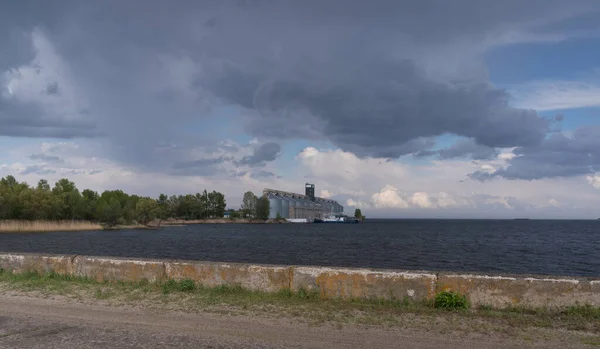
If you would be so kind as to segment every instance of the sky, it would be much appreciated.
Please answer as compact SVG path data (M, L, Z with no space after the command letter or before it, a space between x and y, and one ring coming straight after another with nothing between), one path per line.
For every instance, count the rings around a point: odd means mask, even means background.
M407 218L534 218L595 219L600 217L600 2L593 0L458 0L286 1L264 0L206 1L116 1L25 0L0 4L0 175L12 175L33 185L42 177L52 182L67 177L81 189L120 189L140 195L179 194L216 190L225 194L229 207L238 208L245 190L260 194L264 187L303 193L305 183L315 183L317 195L338 200L351 215L357 207L368 217Z

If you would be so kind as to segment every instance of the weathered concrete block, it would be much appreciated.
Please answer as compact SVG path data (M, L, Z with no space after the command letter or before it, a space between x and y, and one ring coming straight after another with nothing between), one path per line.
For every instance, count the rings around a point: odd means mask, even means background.
M60 274L92 278L99 281L139 281L145 279L152 282L170 279L190 279L207 286L228 285L240 285L246 288L270 292L286 289L298 290L302 289L319 291L322 297L403 299L409 297L415 300L430 299L438 292L446 290L456 291L467 296L473 306L488 305L498 308L514 305L536 307L561 307L583 304L600 305L600 280L589 280L584 278L498 275L486 275L416 272L346 268L277 266L182 261L141 260L119 258L16 253L0 253L0 268L17 273L32 272L45 273L54 272Z
M74 262L74 276L87 277L99 281L136 281L147 280L151 282L160 281L165 279L165 266L163 262L158 260L137 260L103 257L98 257L78 256Z
M238 285L250 289L271 292L289 288L290 280L291 267L279 266L257 265L231 264L219 263L173 261L165 263L167 278L177 280L190 279L207 286L230 285Z
M315 267L294 267L293 272L292 289L318 290L323 298L339 297L344 298L371 298L402 299L408 297L417 301L434 297L436 275L427 273L377 270Z
M593 281L589 281L590 285L591 292L594 293L600 294L600 280L591 280Z
M510 276L496 276L464 274L440 274L438 278L438 286L437 291L456 291L467 296L473 306L487 305L499 308L510 306L545 307L561 307L580 304L600 305L600 292L590 281L576 278L557 278Z
M33 254L21 253L19 254L0 254L0 268L16 273L35 272L42 274L53 272L60 274L71 274L73 271L73 258L75 257L64 255L55 255Z

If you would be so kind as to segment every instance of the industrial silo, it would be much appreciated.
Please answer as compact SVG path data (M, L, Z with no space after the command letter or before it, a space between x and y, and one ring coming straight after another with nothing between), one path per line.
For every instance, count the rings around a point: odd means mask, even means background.
M291 216L288 218L297 218L296 209L297 208L299 207L299 200L298 198L294 196L290 196L289 198L288 196L289 203L289 207L292 208L293 208L294 213L289 215Z
M282 218L290 218L289 212L290 206L290 201L288 197L284 196L280 196L281 202L281 214Z
M283 217L282 212L282 202L281 197L272 193L271 192L268 196L269 201L270 205L270 211L269 218L273 219L277 217L278 213L281 217Z

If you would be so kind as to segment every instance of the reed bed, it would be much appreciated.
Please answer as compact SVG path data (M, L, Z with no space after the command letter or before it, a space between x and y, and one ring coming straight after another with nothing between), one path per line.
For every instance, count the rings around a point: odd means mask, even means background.
M66 231L79 231L100 230L104 228L100 224L87 221L73 221L69 220L59 221L44 221L38 220L34 221L14 220L5 220L0 222L0 232L43 232Z

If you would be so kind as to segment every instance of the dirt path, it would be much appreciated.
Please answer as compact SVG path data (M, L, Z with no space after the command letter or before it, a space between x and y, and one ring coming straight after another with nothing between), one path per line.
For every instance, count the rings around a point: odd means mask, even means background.
M179 312L154 311L128 307L116 307L81 304L59 299L44 299L5 294L0 294L0 348L216 348L415 348L419 349L448 348L582 348L581 342L566 343L560 340L526 342L496 335L491 336L479 334L461 335L443 334L410 330L350 327L334 328L329 326L313 327L291 321L239 316L235 317L201 313L188 314Z

